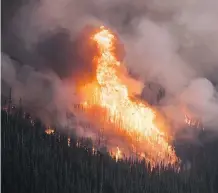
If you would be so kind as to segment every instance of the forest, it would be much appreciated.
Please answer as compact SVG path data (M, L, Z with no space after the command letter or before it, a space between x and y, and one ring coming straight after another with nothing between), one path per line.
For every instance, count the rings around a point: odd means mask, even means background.
M47 128L38 120L34 119L20 108L11 107L1 110L1 134L2 138L1 142L2 152L2 193L66 193L70 192L75 193L214 193L218 192L218 140L204 140L206 132L199 134L199 139L203 143L199 146L190 144L176 145L177 154L184 160L188 159L190 163L190 167L181 166L181 170L177 172L171 167L165 168L161 167L151 170L148 162L126 159L117 161L108 154L106 149L93 151L91 139L82 138L78 139L73 133L62 132L58 130L49 134L45 132Z
M218 142L217 127L212 131L206 128L196 133L194 142L175 138L173 145L177 155L181 160L180 171L170 166L166 167L160 166L151 169L151 164L144 160L128 159L116 159L110 155L106 147L94 148L96 143L89 138L80 138L75 135L74 128L67 130L51 126L50 131L46 124L22 107L21 103L16 106L12 104L11 98L18 100L19 97L28 99L30 110L34 109L33 104L40 103L39 107L49 104L47 109L61 103L56 98L64 101L66 97L65 87L72 88L72 82L79 86L97 80L96 69L98 65L93 65L93 58L107 59L104 53L100 55L94 46L90 42L91 31L100 24L110 28L117 37L114 48L107 50L116 52L116 61L112 56L111 64L125 63L127 70L124 74L118 73L124 77L126 73L135 80L142 79L147 84L143 89L141 94L134 95L135 99L139 98L155 106L166 94L170 96L166 103L173 106L175 101L180 101L186 105L188 101L205 114L210 114L210 118L216 119L218 81L217 76L218 55L216 51L218 47L217 24L218 8L216 0L186 1L137 1L121 0L115 1L67 0L63 1L43 0L2 0L2 45L1 136L1 189L3 193L218 193ZM9 89L15 90L14 95L4 102L3 96L7 95ZM190 131L188 125L182 132ZM182 101L181 92L186 100ZM113 72L110 67L106 72ZM70 106L74 103L63 103ZM112 83L111 89L115 88ZM121 100L117 101L118 106Z

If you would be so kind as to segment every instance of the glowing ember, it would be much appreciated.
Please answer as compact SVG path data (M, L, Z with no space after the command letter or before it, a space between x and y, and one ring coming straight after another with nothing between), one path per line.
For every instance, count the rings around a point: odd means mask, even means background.
M96 151L94 147L92 149L92 154L95 155Z
M190 127L194 127L199 129L203 129L203 127L200 119L196 118L189 117L189 116L185 114L185 120L184 120L186 124L190 126Z
M68 138L68 147L70 147L71 141L69 137Z
M113 157L116 161L116 162L121 159L123 158L123 156L122 152L118 146L117 145L116 149L112 149L110 154L112 158Z
M117 149L115 156L116 160L117 161L122 158L122 155L120 150L118 146Z
M54 133L54 130L49 127L45 130L45 133L49 135L50 135Z
M191 127L198 129L200 129L204 130L204 129L201 118L195 115L188 107L184 106L182 108L184 115L184 120L185 124L186 124Z
M175 164L179 161L171 145L168 144L166 133L160 130L155 123L156 114L154 110L140 101L132 101L128 94L128 89L121 81L117 74L118 69L121 64L116 58L114 51L114 44L116 40L115 36L108 30L101 26L99 33L98 31L92 38L97 44L99 55L94 60L97 64L97 80L100 88L97 88L93 91L96 99L88 104L91 105L98 105L105 109L109 118L109 122L113 124L117 129L120 134L120 132L128 138L130 144L137 150L136 153L138 157L142 157L149 161L152 166L162 164L166 166ZM122 158L120 149L117 146L117 151L114 153L116 160ZM85 105L87 105L86 101Z

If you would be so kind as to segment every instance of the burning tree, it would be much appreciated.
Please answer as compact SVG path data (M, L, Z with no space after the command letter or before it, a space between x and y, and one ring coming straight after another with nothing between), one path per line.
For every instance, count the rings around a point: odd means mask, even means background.
M165 128L161 128L157 121L158 113L147 104L145 102L138 100L133 100L129 95L128 89L126 85L122 83L122 81L119 76L121 67L123 68L122 64L118 61L115 53L117 41L117 38L108 30L102 27L91 37L91 41L93 41L97 44L98 54L95 56L93 61L97 67L96 72L96 76L97 82L84 86L84 91L87 96L87 101L84 101L84 106L92 119L94 119L93 115L98 111L96 118L100 125L104 125L104 134L107 135L112 129L119 137L119 135L126 139L130 146L137 150L138 157L146 152L146 160L150 162L154 166L159 164L168 165L168 164L175 165L179 161L172 146L170 144L169 137L169 133L166 132ZM97 106L100 109L95 110ZM95 113L92 112L94 108ZM92 93L91 95L87 93Z

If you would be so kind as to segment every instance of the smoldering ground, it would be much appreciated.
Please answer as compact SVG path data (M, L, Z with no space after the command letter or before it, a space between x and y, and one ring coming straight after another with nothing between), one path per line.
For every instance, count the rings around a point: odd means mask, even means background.
M181 106L190 106L195 115L201 117L205 126L216 129L218 112L217 94L218 38L218 30L216 22L218 18L218 5L216 0L185 1L180 0L174 1L170 0L164 1L158 0L152 1L132 1L128 0L110 1L99 0L95 1L88 0L76 1L43 0L43 1L12 1L3 1L3 15L2 50L4 54L2 58L2 80L13 89L13 99L23 98L27 107L34 105L35 109L40 109L44 112L42 117L58 117L65 123L65 112L74 95L75 88L72 86L78 78L71 82L69 89L69 77L88 77L87 81L93 80L95 68L89 64L95 50L90 51L83 41L82 29L88 25L94 27L102 24L108 26L119 35L122 43L125 47L125 64L141 82L155 82L165 89L165 95L160 102L161 107L171 119L181 124L184 118ZM147 88L148 96L144 98L152 98L156 97L157 92ZM14 59L19 63L17 68ZM72 93L71 100L67 96Z

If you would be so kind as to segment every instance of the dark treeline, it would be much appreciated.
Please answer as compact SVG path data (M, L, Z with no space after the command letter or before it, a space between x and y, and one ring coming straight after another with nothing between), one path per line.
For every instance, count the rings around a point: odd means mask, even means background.
M68 135L56 132L50 135L45 134L45 128L40 121L35 120L34 125L27 115L23 116L22 110L17 110L16 113L10 114L6 111L2 109L1 114L1 134L2 138L1 142L2 152L2 192L5 193L218 193L218 141L207 143L196 151L189 147L189 159L191 163L191 167L187 170L182 169L179 173L175 172L171 169L157 168L151 171L149 169L143 161L134 163L127 160L121 160L117 162L106 153L95 152L94 155L90 144L90 140L83 141L82 147L77 145L77 140L73 134L70 137L70 146L68 143Z

